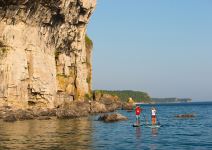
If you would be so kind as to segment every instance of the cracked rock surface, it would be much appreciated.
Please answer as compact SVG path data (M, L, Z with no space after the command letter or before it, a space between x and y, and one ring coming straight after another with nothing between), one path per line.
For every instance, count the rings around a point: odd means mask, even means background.
M0 0L0 106L11 106L19 108L38 107L43 107L52 108L60 106L66 101L84 100L85 95L89 95L91 91L91 52L92 46L86 46L86 27L96 5L96 0Z

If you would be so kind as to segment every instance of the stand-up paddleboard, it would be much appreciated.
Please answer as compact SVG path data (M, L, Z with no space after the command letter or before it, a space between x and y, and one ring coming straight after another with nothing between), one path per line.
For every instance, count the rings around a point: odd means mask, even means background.
M158 128L162 126L160 125L147 125L147 127L154 128Z
M146 124L139 124L135 123L131 126L135 127L146 126Z
M134 124L131 126L136 127L140 127L142 125L140 124Z
M135 123L131 126L136 127L138 127L143 126L151 128L159 128L163 125L158 124L154 125L150 124L139 124Z
M131 126L135 127L146 126L150 126L152 124L139 124L135 123Z

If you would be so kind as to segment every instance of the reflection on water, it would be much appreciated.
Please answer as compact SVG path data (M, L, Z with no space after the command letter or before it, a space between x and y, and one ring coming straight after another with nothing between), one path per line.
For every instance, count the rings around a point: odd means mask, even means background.
M21 150L28 149L65 149L84 150L91 149L91 141L92 143L91 134L92 130L91 126L91 122L87 119L75 120L63 120L51 119L53 120L43 121L33 120L27 121L23 121L11 123L0 122L0 149L23 149Z
M142 147L142 139L141 135L142 137L141 133L142 135L141 130L142 130L141 127L136 127L135 129L136 133L135 131L136 135L136 140L135 145L135 149L138 150Z
M135 120L135 115L122 110L118 111L130 120L111 123L107 123L96 121L96 115L88 119L76 120L60 120L54 119L47 121L38 121L36 120L11 123L0 122L0 150L11 149L20 150L30 149L67 150L139 150L143 149L154 150L160 149L164 150L177 149L179 150L184 149L205 150L212 149L212 128L211 124L212 120L212 103L209 105L208 103L204 105L180 105L176 104L172 106L160 106L160 110L158 107L158 112L160 112L160 119L162 126L159 128L149 128L148 126L144 125L137 128L132 127ZM184 110L195 111L198 115L193 119L180 119L172 118L177 114L184 113ZM151 106L143 106L147 110L151 109ZM152 115L146 113L145 116ZM145 122L145 117L142 121L140 122Z
M144 149L147 147L144 147L143 143L147 140L151 140L152 142L152 143L148 149L155 150L157 149L157 145L154 142L155 137L159 136L158 135L158 128L150 128L143 126L143 128L141 127L136 127L135 130L135 148L133 148L137 150ZM152 139L150 136L148 137L147 138L145 134L143 138L142 135L143 137L142 132L143 129L147 130L149 133L149 135L152 135ZM146 134L148 133L146 132L145 132ZM148 139L145 139L146 138Z
M158 128L152 128L152 136L157 136L158 132Z
M141 137L141 129L142 128L138 127L136 129L136 138L140 139L139 138Z

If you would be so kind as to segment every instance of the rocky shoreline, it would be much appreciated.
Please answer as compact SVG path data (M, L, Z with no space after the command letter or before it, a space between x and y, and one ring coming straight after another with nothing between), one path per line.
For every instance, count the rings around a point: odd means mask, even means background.
M120 101L117 97L106 94L104 94L99 96L98 95L98 99L96 96L93 100L76 101L70 102L66 102L61 106L57 108L49 109L51 108L30 108L24 109L16 108L9 106L4 106L0 107L0 119L6 122L12 122L26 120L31 120L35 119L40 120L48 120L52 118L53 117L55 117L59 119L71 119L83 117L86 117L90 115L101 113L113 112L117 110L118 109L123 109L128 110L133 109L133 108L132 104L124 103Z

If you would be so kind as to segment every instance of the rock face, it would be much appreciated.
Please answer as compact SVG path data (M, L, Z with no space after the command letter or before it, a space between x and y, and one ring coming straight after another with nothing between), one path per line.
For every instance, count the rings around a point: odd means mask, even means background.
M95 92L94 95L94 101L98 102L104 105L105 105L106 111L107 112L112 112L116 110L121 108L122 104L120 100L117 96L109 95L111 94L106 94Z
M36 107L42 107L53 108L63 104L66 101L83 100L85 96L90 94L91 90L91 52L92 46L86 36L86 26L93 11L96 4L96 0L0 0L0 106L14 106L19 108Z
M122 109L125 110L133 110L134 104L132 103L124 102L122 105Z
M94 101L92 102L91 103L91 108L90 112L91 114L100 113L104 113L109 111L107 110L105 105L99 102Z

